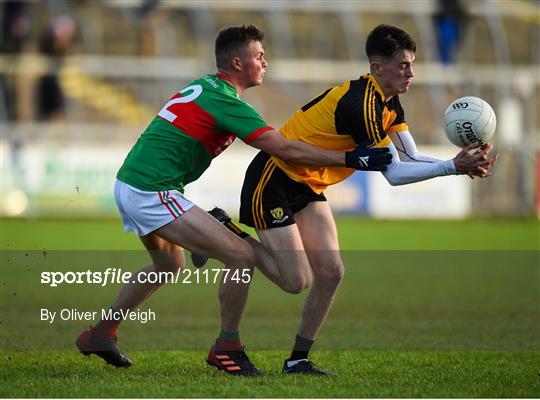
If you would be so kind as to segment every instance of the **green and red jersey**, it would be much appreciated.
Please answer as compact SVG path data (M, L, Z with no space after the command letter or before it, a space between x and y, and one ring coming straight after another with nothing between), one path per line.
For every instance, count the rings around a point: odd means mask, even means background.
M127 156L117 175L118 179L141 190L152 191L175 189L183 191L185 185L198 179L209 166L213 158L217 156L231 144L236 137L249 144L265 131L272 129L252 107L240 98L228 77L219 73L215 75L204 75L190 84L171 98L147 127Z

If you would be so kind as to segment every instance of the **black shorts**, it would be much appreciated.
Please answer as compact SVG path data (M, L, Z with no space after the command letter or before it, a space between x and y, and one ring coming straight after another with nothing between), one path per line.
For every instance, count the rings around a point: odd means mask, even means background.
M267 153L261 151L251 162L246 172L241 194L240 222L257 229L268 229L295 224L294 214L307 206L312 201L326 201L324 194L316 194L308 185L294 181L289 177L275 164Z

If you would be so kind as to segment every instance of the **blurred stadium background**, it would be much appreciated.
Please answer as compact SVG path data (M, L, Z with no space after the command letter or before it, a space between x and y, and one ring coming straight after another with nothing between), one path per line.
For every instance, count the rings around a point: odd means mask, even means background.
M524 0L363 0L227 1L197 0L74 0L0 1L1 36L0 41L0 320L0 397L287 397L539 398L540 298L538 265L540 200L540 1ZM129 320L121 332L121 344L139 364L127 374L112 374L94 359L87 361L74 352L73 339L87 322L63 321L53 324L39 319L40 308L89 310L108 305L120 285L67 285L56 289L40 283L41 271L102 271L111 266L130 271L148 259L135 235L120 234L121 226L112 195L115 174L133 143L169 97L199 75L214 72L213 43L218 29L228 25L255 24L266 33L265 46L270 64L263 86L246 91L245 98L276 128L296 109L325 89L369 70L363 44L369 31L379 23L395 24L411 32L418 44L415 79L409 94L401 96L412 131L421 150L449 158L459 151L447 141L442 124L444 111L451 101L465 95L481 96L493 106L499 122L493 144L502 156L490 179L472 181L465 177L449 177L393 188L377 173L358 173L326 193L336 214L358 216L337 218L347 275L316 347L316 361L339 373L334 382L286 380L277 372L296 332L303 296L286 296L260 274L256 274L241 333L257 365L269 374L261 381L236 383L208 370L202 360L219 327L215 285L169 285L145 304L160 316L150 327ZM217 205L236 215L244 172L256 150L240 142L230 147L186 194L204 209Z
M450 158L459 150L448 143L442 127L443 112L452 100L465 95L481 96L493 106L499 121L494 143L501 157L493 177L482 181L453 177L393 189L379 174L356 173L353 178L328 190L328 196L336 213L391 218L461 218L469 216L532 217L540 214L540 68L540 2L528 0L459 2L455 0L298 1L82 0L74 1L52 0L39 2L3 1L1 5L2 21L0 91L2 216L116 216L112 187L115 174L127 152L153 116L174 92L204 73L214 72L213 44L217 30L228 25L255 24L266 33L265 45L270 66L263 86L249 90L244 97L276 128L296 109L325 89L369 70L363 46L368 32L379 23L395 24L410 32L418 43L415 80L409 94L402 96L408 122L421 150ZM244 171L255 151L242 143L236 143L220 157L197 185L187 188L187 196L203 207L218 205L236 214Z

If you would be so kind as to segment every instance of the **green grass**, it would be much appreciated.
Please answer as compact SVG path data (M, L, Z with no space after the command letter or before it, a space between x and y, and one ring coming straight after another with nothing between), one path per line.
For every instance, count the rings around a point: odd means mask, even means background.
M263 378L252 379L229 377L203 364L204 352L135 352L131 355L139 362L128 370L117 370L95 359L83 359L73 352L37 353L13 353L0 359L0 375L5 383L0 390L0 397L126 397L130 398L195 397L210 398L217 397L298 398L311 397L354 398L429 397L456 398L537 397L540 393L540 381L538 375L539 355L529 353L504 353L438 352L424 353L402 352L318 352L317 359L321 364L332 367L337 376L329 379L280 375L283 354L276 352L253 352L253 361L267 373Z
M334 379L283 376L278 372L294 338L305 293L297 296L285 294L256 273L242 327L242 336L252 359L266 374L262 379L234 379L204 365L205 352L219 330L218 307L215 284L168 285L144 304L156 312L157 320L144 325L126 320L119 333L122 347L136 363L128 370L116 370L95 357L84 358L73 349L73 339L89 321L61 321L50 324L39 320L39 308L92 310L108 306L120 286L68 285L52 288L39 283L40 271L103 269L109 265L133 271L147 259L135 235L125 233L117 220L3 220L1 226L1 312L0 397L361 397L540 397L540 285L538 220L392 221L340 218L338 226L347 273L337 299L312 353L314 362L337 373Z
M337 219L341 248L347 250L479 250L540 250L540 229L539 221L534 219L520 219L516 220L506 219L475 219L460 221L447 220L437 221L396 221L350 218L343 217ZM44 248L50 250L126 250L141 249L141 245L136 235L124 233L120 219L88 220L20 219L3 219L0 224L1 236L0 248L6 250L40 250Z

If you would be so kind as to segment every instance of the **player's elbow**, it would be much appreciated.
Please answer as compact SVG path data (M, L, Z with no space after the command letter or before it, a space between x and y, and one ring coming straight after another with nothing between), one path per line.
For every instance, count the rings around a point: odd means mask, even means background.
M392 186L400 186L405 184L407 183L400 180L392 179L393 180L388 180L389 184Z
M392 186L399 186L400 184L399 182L393 179L389 178L387 178L387 182Z
M295 161L297 157L297 154L292 146L288 145L284 142L281 146L277 147L275 152L274 155L285 161Z
M391 186L399 186L404 184L404 182L395 175L391 173L385 173L383 174L387 181Z
M265 152L271 155L279 158L286 161L293 161L296 156L296 153L292 141L287 140L279 135L274 135L273 140L269 141L262 146L258 147Z

